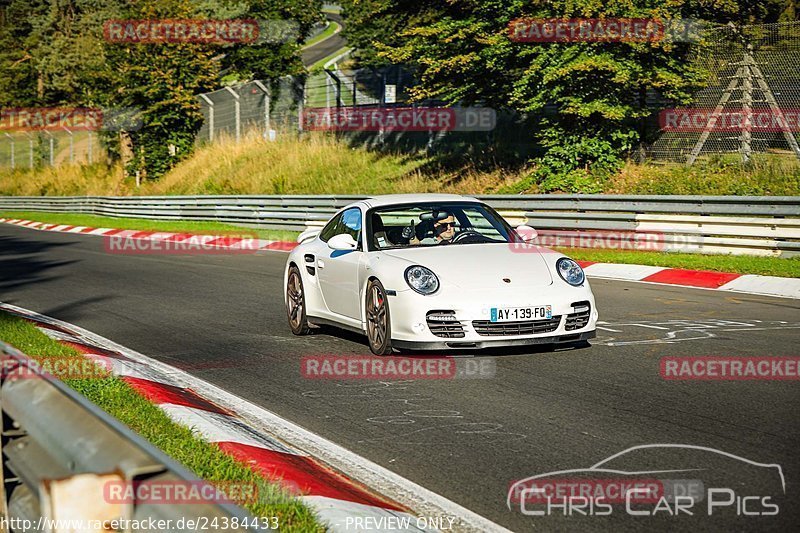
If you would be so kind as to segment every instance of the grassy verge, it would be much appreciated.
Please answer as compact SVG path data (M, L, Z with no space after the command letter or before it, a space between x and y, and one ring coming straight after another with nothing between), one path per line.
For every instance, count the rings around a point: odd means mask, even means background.
M429 168L430 159L398 153L383 153L352 146L332 136L308 134L300 138L293 134L279 134L277 142L264 141L259 135L246 136L240 143L222 138L216 143L199 147L192 157L180 163L159 181L148 181L137 188L133 180L124 178L118 166L95 165L89 166L68 165L52 168L7 170L0 167L0 194L23 196L115 195L294 194L373 194L443 192L470 194L494 190L500 185L518 180L520 174L502 170L480 171L466 165L459 169Z
M787 195L791 196L800 194L800 163L796 158L770 154L757 154L746 166L734 157L714 157L701 160L691 167L678 164L657 165L628 163L606 184L604 192L624 194L691 195Z
M119 229L127 229L145 231L158 231L203 234L252 232L265 239L294 241L299 233L283 230L244 228L222 223L212 222L173 221L130 218L121 218L69 213L27 212L0 211L0 218L31 220L45 223L62 224L77 226L100 227Z
M755 274L796 278L800 277L800 258L787 258L723 255L684 254L676 253L585 249L581 248L562 248L558 250L577 260L613 263L648 265L656 266L746 274Z
M268 482L250 469L227 455L214 444L208 443L199 438L188 429L173 422L166 414L135 391L121 379L111 376L91 379L64 379L68 385L107 412L118 419L173 458L185 465L199 477L210 482L232 482L252 484L258 487L258 501L243 504L255 516L279 517L281 529L295 531L325 531L311 511L300 502L288 496L277 486ZM0 339L32 357L42 360L47 358L84 357L78 352L49 338L29 322L0 311Z

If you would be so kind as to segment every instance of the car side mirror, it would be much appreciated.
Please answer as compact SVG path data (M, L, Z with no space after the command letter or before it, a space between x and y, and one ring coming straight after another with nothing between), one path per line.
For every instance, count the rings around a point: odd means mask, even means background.
M343 233L332 237L328 240L328 245L330 249L344 251L353 250L357 249L358 245L356 241L351 235L347 233Z
M538 237L538 232L534 228L527 225L521 225L516 227L516 231L525 243L533 240Z

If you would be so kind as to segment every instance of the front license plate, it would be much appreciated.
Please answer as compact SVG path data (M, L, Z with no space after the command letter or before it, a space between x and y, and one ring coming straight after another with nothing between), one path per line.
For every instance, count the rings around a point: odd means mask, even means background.
M532 320L552 319L552 305L543 305L545 306L527 307L491 308L491 314L490 318L491 322L504 322Z

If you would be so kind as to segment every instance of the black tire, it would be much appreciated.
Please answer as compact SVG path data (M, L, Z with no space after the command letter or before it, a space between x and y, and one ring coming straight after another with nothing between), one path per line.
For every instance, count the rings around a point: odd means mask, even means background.
M307 319L305 301L302 278L299 270L296 266L292 265L289 269L287 277L286 296L287 294L286 303L287 316L290 328L294 335L307 335L310 329Z
M372 280L368 283L365 298L366 329L370 350L377 355L388 355L392 353L391 338L391 324L389 307L385 289L379 280Z

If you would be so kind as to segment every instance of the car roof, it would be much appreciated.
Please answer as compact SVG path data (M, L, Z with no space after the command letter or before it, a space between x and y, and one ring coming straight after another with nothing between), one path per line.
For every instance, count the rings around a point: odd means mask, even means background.
M378 207L389 206L397 204L421 203L432 202L462 202L479 203L477 199L472 197L453 194L392 194L390 195L384 195L368 198L362 201L368 207Z

